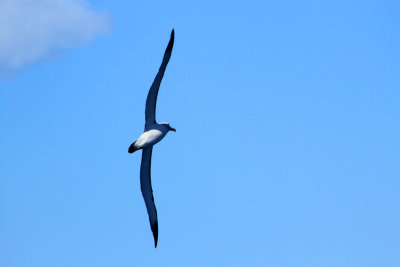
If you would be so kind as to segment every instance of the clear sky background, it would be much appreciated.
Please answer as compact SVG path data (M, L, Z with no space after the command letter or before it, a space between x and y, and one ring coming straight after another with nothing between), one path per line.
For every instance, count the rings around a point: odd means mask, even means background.
M1 0L0 23L0 266L214 266L399 267L400 263L400 6L398 1L196 1L101 1L57 0L59 5L29 0ZM178 131L169 133L153 150L152 179L159 220L159 243L155 250L144 202L140 193L139 174L141 153L127 154L128 147L143 132L146 95L161 62L172 28L175 28L175 47L158 95L157 120L169 122Z

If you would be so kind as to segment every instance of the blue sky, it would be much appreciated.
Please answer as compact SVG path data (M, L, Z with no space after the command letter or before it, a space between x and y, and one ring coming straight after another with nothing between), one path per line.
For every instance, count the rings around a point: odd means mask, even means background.
M9 23L0 25L0 217L0 266L327 266L400 267L400 192L400 22L398 17L400 6L397 1L241 1L150 1L146 2L58 0L59 5L38 6L32 0L6 1L10 10L19 10L18 6L31 7L42 20L25 21L18 12L3 12L3 18ZM159 245L155 248L139 184L140 154L127 154L128 147L142 132L144 125L144 104L148 90L157 71L172 28L175 28L175 47L158 95L157 120L169 122L178 132L171 133L153 149L152 179L159 220Z

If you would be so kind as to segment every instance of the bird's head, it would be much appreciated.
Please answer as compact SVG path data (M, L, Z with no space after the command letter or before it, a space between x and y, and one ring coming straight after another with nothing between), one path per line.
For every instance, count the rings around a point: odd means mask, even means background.
M176 129L170 126L169 123L159 123L165 126L163 127L165 127L169 130L167 131L172 131L176 132Z

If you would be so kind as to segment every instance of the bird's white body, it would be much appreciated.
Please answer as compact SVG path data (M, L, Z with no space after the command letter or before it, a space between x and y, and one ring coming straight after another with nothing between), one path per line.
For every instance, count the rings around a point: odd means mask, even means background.
M135 148L138 149L143 149L150 146L154 145L163 139L166 135L170 129L167 125L162 123L160 124L156 123L147 128L149 129L145 129L145 132L139 137L135 143Z

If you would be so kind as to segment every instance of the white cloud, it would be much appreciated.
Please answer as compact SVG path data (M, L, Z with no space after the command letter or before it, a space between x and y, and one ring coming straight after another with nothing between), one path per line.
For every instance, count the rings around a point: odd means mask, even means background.
M109 27L107 15L96 12L90 8L85 0L0 0L0 71L8 71L17 69L25 65L30 64L47 57L53 52L62 49L67 48L86 43L95 38L98 34L105 33Z

